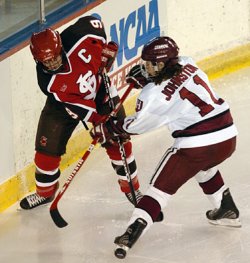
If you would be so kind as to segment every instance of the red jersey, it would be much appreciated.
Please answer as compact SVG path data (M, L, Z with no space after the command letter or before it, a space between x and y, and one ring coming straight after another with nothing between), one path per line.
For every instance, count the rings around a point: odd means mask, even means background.
M69 65L69 70L65 72L60 73L53 75L49 83L47 88L48 92L53 93L56 100L73 105L86 109L89 111L85 119L86 121L94 110L95 112L96 106L94 100L99 87L100 81L99 77L98 72L101 62L102 45L105 43L105 40L96 36L87 35L78 41L67 54L67 57Z
M62 42L65 51L64 64L64 71L54 74L50 74L42 69L41 65L37 67L39 86L45 94L64 104L66 109L73 117L82 119L84 121L88 121L89 119L96 110L95 98L99 88L101 77L98 73L101 62L102 49L106 41L106 37L102 22L94 17L89 16L81 18L73 25L64 30L61 34Z

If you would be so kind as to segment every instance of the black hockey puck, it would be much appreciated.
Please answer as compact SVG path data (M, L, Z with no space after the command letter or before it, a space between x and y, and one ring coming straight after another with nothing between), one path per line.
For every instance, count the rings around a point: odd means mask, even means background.
M117 248L114 253L116 257L120 259L124 259L126 256L126 251L122 248Z

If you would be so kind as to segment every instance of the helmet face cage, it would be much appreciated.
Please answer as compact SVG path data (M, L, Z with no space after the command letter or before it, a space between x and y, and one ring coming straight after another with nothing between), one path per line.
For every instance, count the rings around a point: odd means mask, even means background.
M43 63L43 62L48 60L53 59L60 55L62 51L62 45L61 38L59 32L53 30L49 28L37 33L33 33L31 38L30 45L30 49L33 56L35 60Z
M149 79L149 75L145 67L145 65L143 61L140 61L140 65L139 63L141 71L143 77L146 77L144 78Z
M156 37L146 44L143 48L141 58L146 61L150 61L153 63L163 62L167 64L172 61L177 61L179 52L179 49L177 45L174 40L169 37Z

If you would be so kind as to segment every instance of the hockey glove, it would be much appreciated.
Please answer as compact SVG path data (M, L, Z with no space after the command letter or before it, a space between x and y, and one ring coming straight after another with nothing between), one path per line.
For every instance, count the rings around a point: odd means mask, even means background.
M112 119L111 119L105 123L101 123L95 126L91 129L90 134L92 138L98 138L100 143L102 144L106 143L113 144L111 145L117 144L118 137L119 137L121 142L123 143L128 141L130 138L129 134L126 133L120 126L117 122Z
M139 65L134 65L136 66L132 67L128 74L126 76L126 81L129 85L129 83L133 83L134 84L134 88L139 89L143 88L148 82L148 80L143 76L142 71L142 67Z
M106 72L109 72L115 60L118 50L118 46L114 41L110 41L109 43L105 45L102 51L101 64L99 71L101 73L102 73L104 68L106 69Z
M90 134L93 139L97 138L99 139L99 143L103 144L106 143L106 142L111 140L112 136L108 131L105 125L105 123L101 123L95 126L90 130Z
M106 123L106 125L109 131L110 131L115 135L114 140L116 143L117 141L118 136L120 140L123 144L124 143L130 140L130 134L129 134L122 128L123 124L123 122L125 116L125 112L121 111L119 112L118 113L116 117L114 117L110 118ZM123 115L124 117L122 117Z

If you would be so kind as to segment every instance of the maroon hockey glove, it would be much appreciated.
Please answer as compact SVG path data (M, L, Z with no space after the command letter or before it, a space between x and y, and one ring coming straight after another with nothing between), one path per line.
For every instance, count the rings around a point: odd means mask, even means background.
M105 68L107 73L108 72L109 72L115 60L118 50L118 46L115 42L111 41L107 44L106 44L102 51L101 64L100 68L100 72L103 72L104 67Z
M106 122L106 126L110 133L114 134L114 142L117 142L117 139L119 136L120 142L124 143L130 140L130 134L127 133L122 127L123 123L123 119L117 120L116 116L115 118L111 118ZM117 117L119 118L118 115Z
M139 89L143 88L149 81L144 77L142 73L142 69L140 65L134 65L136 66L132 67L128 74L126 76L126 81L129 85L129 83L133 83L134 84L134 88Z

